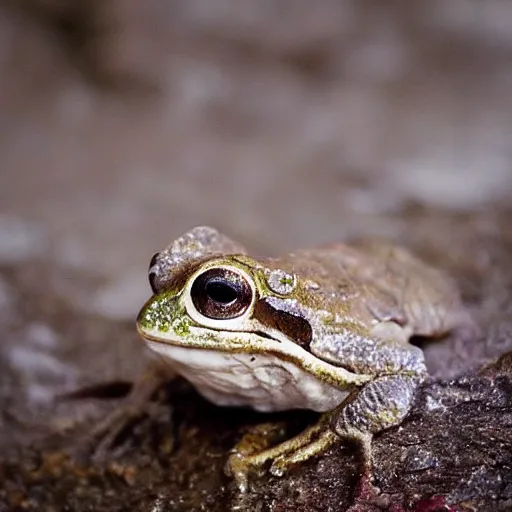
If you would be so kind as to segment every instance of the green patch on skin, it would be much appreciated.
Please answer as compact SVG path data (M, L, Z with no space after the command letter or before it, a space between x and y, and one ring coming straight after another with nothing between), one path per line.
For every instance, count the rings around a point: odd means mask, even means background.
M394 424L397 420L400 414L400 410L397 408L391 408L387 410L383 410L378 413L377 417L379 421L380 422L385 425L390 425Z
M166 293L154 296L152 300L147 303L139 317L139 324L143 329L150 330L157 330L161 332L167 332L172 328L179 335L187 335L189 328L188 320L186 317L184 308L180 305L179 297L172 293L166 292Z
M280 283L284 285L292 285L294 284L294 280L293 276L285 276L281 278L280 279Z
M330 326L334 324L335 320L335 318L334 314L330 313L327 313L329 314L325 314L321 319L321 322L326 326Z
M367 328L361 324L349 320L341 322L334 322L324 323L324 325L331 327L331 331L342 334L343 332L349 333L352 335L356 335L361 338L369 339L370 335Z
M188 336L190 333L190 322L187 317L183 317L179 319L177 319L172 323L172 327L174 331L178 336L183 337Z

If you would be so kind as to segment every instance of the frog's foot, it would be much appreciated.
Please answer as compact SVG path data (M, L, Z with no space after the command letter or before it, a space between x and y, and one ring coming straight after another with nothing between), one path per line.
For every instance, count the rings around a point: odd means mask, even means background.
M271 466L270 471L274 476L281 476L291 467L312 457L323 453L334 444L340 440L339 436L330 430L327 429L320 433L318 437L307 444L296 449L290 453L286 453L275 458Z
M273 461L270 470L275 476L282 476L288 468L323 452L338 440L339 436L329 429L327 414L321 420L298 435L271 448L267 448L271 441L272 434L277 432L276 425L271 432L267 424L259 426L260 431L246 434L233 450L226 466L226 472L235 479L238 490L242 493L249 491L248 480L250 471L256 471L261 468L269 461ZM283 427L279 427L281 436Z
M232 450L225 467L226 474L233 477L237 487L240 492L244 493L248 491L248 475L251 470L255 470L267 460L261 461L256 461L259 455L267 453L271 444L286 435L283 423L264 423L254 427L244 434L241 439Z
M164 374L161 370L161 366L156 364L150 366L140 379L135 382L129 394L119 406L111 412L84 435L79 438L71 452L80 458L89 457L96 461L104 460L117 443L117 441L143 417L152 416L152 412L156 407L153 398L169 378L169 374Z
M83 449L91 456L94 461L99 461L104 460L111 451L118 443L117 441L123 436L123 433L129 430L143 417L151 415L150 409L151 403L149 402L151 394L149 392L147 397L140 401L129 396L124 404L122 404L105 417L100 423L94 426L91 432L87 433L83 443Z
M391 498L388 494L382 493L380 489L373 484L373 475L365 470L360 477L353 496L353 502L347 512L357 512L374 511L376 508L380 510L389 510Z

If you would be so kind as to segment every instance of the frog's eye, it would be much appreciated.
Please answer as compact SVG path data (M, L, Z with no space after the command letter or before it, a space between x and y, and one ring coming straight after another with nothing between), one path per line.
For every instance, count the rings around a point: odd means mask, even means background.
M200 314L208 318L219 320L232 319L241 316L248 308L252 302L252 290L247 280L238 273L225 268L212 268L197 276L191 288L191 297L193 305Z
M158 293L157 278L157 274L155 270L153 268L155 265L157 261L160 254L161 253L155 253L151 259L149 266L149 270L148 275L149 283L154 294Z

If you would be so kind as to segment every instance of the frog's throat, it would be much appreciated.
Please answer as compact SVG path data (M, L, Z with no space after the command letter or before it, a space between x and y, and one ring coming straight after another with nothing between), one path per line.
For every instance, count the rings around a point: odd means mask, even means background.
M196 341L190 338L186 341L161 337L139 328L139 333L151 349L165 357L172 359L172 350L168 350L173 346L195 349L205 349L205 358L208 351L212 350L220 352L238 354L271 355L292 364L313 375L322 381L342 389L349 389L355 386L361 386L372 379L371 375L356 374L338 366L333 365L315 356L292 341L285 338L278 340L268 336L262 336L258 333L244 333L243 343L235 342L237 333L231 332L223 332L222 336L227 342L222 344L217 340L201 338ZM229 342L230 337L234 343Z

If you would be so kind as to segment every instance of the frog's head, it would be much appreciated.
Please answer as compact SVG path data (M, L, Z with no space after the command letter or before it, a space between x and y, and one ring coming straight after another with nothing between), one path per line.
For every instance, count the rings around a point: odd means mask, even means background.
M300 291L296 276L280 269L268 269L260 261L246 256L244 248L221 235L212 228L196 228L174 242L169 248L153 257L150 265L149 278L154 294L141 310L137 322L139 332L155 351L166 352L165 345L193 348L204 348L227 352L258 353L278 353L288 357L299 349L304 350L311 340L312 328L307 319L287 307Z
M149 279L154 294L140 311L137 323L138 330L151 349L163 355L177 371L194 384L205 397L220 405L249 405L262 411L279 410L299 407L322 411L331 410L343 400L349 386L367 381L369 377L355 375L316 356L310 348L313 339L325 326L319 302L315 304L312 286L290 270L275 267L276 261L253 259L246 255L244 248L210 228L201 227L190 231L154 257L150 264Z

